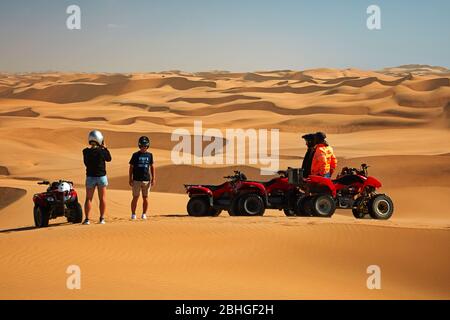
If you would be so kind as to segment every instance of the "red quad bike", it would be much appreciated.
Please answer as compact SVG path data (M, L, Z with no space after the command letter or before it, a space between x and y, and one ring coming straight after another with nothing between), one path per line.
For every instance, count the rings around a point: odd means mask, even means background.
M260 184L247 181L247 177L239 171L234 171L234 175L223 177L229 181L219 185L204 185L186 184L184 185L190 199L187 205L187 210L189 215L198 217L209 216L218 216L222 210L227 210L231 216L238 215L238 211L236 198L239 190L252 190L261 188L264 193L264 189ZM261 206L255 209L257 214L263 215L264 211L264 205L262 205L262 212L260 214ZM257 205L260 199L255 197Z
M360 219L369 214L373 219L388 219L392 216L394 208L393 202L386 194L377 194L375 191L381 187L381 182L375 178L368 175L367 164L362 164L360 169L344 167L341 172L335 180L328 179L318 176L309 176L307 179L307 189L326 194L329 199L325 200L326 196L321 196L320 201L316 201L316 205L322 206L322 208L327 208L330 197L334 198L336 207L343 209L351 209L355 218ZM313 204L307 196L301 206L306 213L310 212Z
M336 207L332 196L328 195L328 190L323 190L318 187L316 191L309 187L308 181L303 179L303 173L302 169L294 168L289 168L286 170L281 170L276 173L280 176L265 182L253 181L247 181L246 184L238 186L236 190L237 194L231 204L231 208L234 215L247 216L259 216L263 215L266 209L274 209L283 210L286 216L308 216L312 215L322 217L330 217L334 212ZM305 198L310 206L310 210L304 210Z
M260 197L266 200L264 204L267 209L274 209L283 210L286 216L307 216L330 217L334 214L336 207L333 195L333 185L329 179L321 178L325 181L320 180L320 186L315 180L307 179L303 179L303 173L302 169L289 167L287 170L278 171L279 177L274 178L266 182L259 182L264 188L265 194L259 193ZM249 200L254 201L254 196L250 192L258 192L258 188L245 193L239 190L240 194L237 198L239 213L246 215L251 215L249 211ZM328 182L331 186L331 189L321 187Z
M77 191L73 187L73 183L69 181L59 180L59 181L51 183L47 181L38 182L39 185L49 185L46 192L36 194L33 196L34 208L34 216L35 226L39 228L47 227L50 219L56 219L54 218L65 216L68 222L75 223L81 223L83 214L81 206L78 201Z
M298 180L301 173L298 169L288 168L288 170L281 170L276 173L280 176L264 182L253 181L254 185L259 187L255 188L241 188L238 190L239 194L235 199L235 203L238 215L250 216L255 215L263 215L265 208L283 210L287 216L295 216L297 213L297 200L302 197L303 193L299 186Z
M393 202L390 197L384 194L379 194L375 191L382 186L381 182L377 179L368 175L368 164L362 164L360 169L344 167L338 177L333 182L336 192L336 203L339 208L352 209L355 218L360 219L368 215L374 219L388 220L392 215L394 210Z

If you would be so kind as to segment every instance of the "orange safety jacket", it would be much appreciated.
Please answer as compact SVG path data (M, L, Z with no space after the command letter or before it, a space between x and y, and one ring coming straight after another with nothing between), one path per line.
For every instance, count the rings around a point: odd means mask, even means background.
M315 148L314 156L312 161L311 174L314 175L318 175L323 176L328 173L332 174L335 170L337 165L337 160L333 152L332 147L325 144L318 144Z

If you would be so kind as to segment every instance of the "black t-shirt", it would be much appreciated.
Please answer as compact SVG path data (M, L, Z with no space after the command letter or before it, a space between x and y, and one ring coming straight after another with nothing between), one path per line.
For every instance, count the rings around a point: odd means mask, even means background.
M152 153L147 152L143 153L139 151L133 154L129 162L129 164L133 166L133 181L150 181L151 175L150 170L150 166L153 165L153 157Z
M106 175L106 166L105 161L110 163L111 159L111 155L108 149L99 147L97 148L85 148L83 151L83 155L84 163L86 167L86 175L90 177L100 177Z
M315 151L315 149L313 148L308 148L302 163L303 175L305 178L309 176L311 173L312 162Z

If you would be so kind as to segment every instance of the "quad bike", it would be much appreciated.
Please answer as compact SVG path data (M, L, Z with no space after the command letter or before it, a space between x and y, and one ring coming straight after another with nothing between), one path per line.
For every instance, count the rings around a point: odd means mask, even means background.
M386 194L377 194L375 191L381 187L381 182L375 178L368 175L368 166L366 164L362 164L360 169L344 167L336 179L332 180L319 176L312 175L305 179L304 188L306 196L300 199L297 208L300 213L304 215L326 216L330 216L336 208L347 209L351 209L355 218L360 219L368 215L374 219L388 219L392 216L394 208L392 200Z
M35 194L33 197L34 207L34 216L35 226L39 228L47 227L50 219L56 219L54 218L65 216L68 222L75 223L81 223L83 214L81 206L78 201L77 191L73 187L73 183L69 181L59 180L59 181L51 183L47 181L38 182L39 185L48 185L47 191L42 193Z
M187 210L189 215L198 217L207 216L218 216L222 210L227 210L231 216L238 215L238 211L236 198L239 191L252 190L261 188L264 191L262 186L257 183L247 181L247 177L239 171L234 171L234 175L224 177L227 181L219 185L205 185L185 184L186 193L189 195L190 199L187 205ZM261 207L264 211L265 206L260 206L259 198L255 197L253 205L253 212L257 215L261 215L265 212L260 213Z
M237 195L234 198L231 206L234 211L235 215L254 216L259 215L263 215L265 209L274 209L283 210L286 216L308 216L331 217L336 209L334 198L327 188L317 188L311 179L304 179L302 169L290 168L286 170L281 170L276 173L280 176L265 182L252 181L251 187L240 186L236 190ZM326 181L321 182L326 184Z
M336 209L336 204L335 200L336 192L333 184L331 180L320 176L311 175L300 182L302 190L304 191L304 195L297 200L295 215L298 216L310 216L323 217L327 218L332 216Z
M375 178L368 175L368 164L362 164L360 169L344 167L339 175L333 182L335 193L336 205L340 208L347 209L351 208L355 218L360 219L368 215L374 219L381 219L385 220L390 218L393 214L394 208L393 202L390 197L384 194L379 194L375 191L382 186L381 182Z
M256 199L259 198L258 202L263 205L268 209L274 209L283 210L287 216L294 216L297 210L296 207L297 200L303 195L303 193L299 186L298 180L298 176L293 177L293 174L298 174L298 171L293 171L296 169L288 168L288 170L281 170L276 173L280 176L265 182L260 182L254 181L254 183L259 184L261 188L245 189L239 189L239 195L236 199L239 215L253 215L251 208L255 206Z

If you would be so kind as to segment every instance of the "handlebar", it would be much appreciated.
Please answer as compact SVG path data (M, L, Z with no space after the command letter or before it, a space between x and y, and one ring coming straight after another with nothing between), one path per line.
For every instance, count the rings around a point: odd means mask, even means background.
M246 180L247 178L242 172L238 171L234 171L235 174L233 175L228 176L224 176L225 179L234 180Z
M48 180L44 180L37 183L39 185L49 185L51 184ZM65 182L71 184L73 187L74 183L72 181L64 180L60 180L56 182L59 183Z
M364 163L362 164L360 169L348 167L344 167L342 170L341 175L350 174L360 174L358 175L368 176L368 170L366 170L370 167L366 164Z

